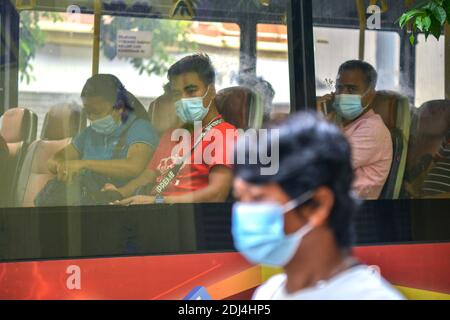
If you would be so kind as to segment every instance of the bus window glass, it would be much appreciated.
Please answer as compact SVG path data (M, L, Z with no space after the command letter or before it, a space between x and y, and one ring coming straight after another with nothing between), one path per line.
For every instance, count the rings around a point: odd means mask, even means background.
M16 7L19 14L19 61L18 80L11 92L17 92L18 100L5 107L1 128L12 151L4 184L9 190L0 201L1 206L27 207L78 206L85 205L224 202L230 199L232 172L231 154L236 138L236 129L261 128L270 117L275 105L277 111L287 115L290 110L289 68L286 20L287 1L261 2L235 1L233 8L219 1L210 2L161 0L150 4L139 1L86 1L79 3L64 1L49 6L47 2L37 0L28 5L21 2ZM191 150L192 159L184 157L190 155L181 147L186 135L172 141L172 133L179 129L191 135L196 132L192 126L197 120L205 130L218 129L223 135L223 143L212 151L204 146ZM242 39L254 39L254 44L242 43ZM210 159L204 159L203 150L208 150ZM175 163L181 159L184 163L179 168ZM212 140L204 136L205 142Z
M147 109L151 102L164 93L162 85L168 83L167 74L168 69L173 63L194 52L204 52L208 54L212 61L216 70L216 89L220 90L232 86L233 78L239 71L240 27L233 23L205 22L182 20L175 20L104 16L101 37L104 49L100 61L100 73L108 73L117 75L126 85L128 90L135 94ZM116 47L124 45L125 37L134 34L145 36L149 34L149 49L147 58L145 53L141 55Z
M320 97L334 89L329 80L334 82L338 68L345 61L354 59L358 59L359 45L359 30L347 29L315 27L314 30L316 69L316 79L317 93ZM374 31L366 31L365 44L365 60L374 66L378 72L378 77L377 90L392 90L399 91L400 81L400 38L398 34L394 32Z
M259 82L255 87L260 88L264 98L267 102L265 104L265 112L272 115L274 118L278 114L288 114L292 108L289 103L290 97L289 66L288 57L288 38L286 25L262 24L258 24L257 29L257 75Z
M424 103L431 100L441 99L445 99L445 87L444 52L445 37L444 35L438 40L431 36L426 41L424 35L419 35L417 39L416 56L416 91L415 106L419 107Z
M368 200L410 198L450 198L450 104L445 89L445 37L443 33L438 41L431 35L426 39L424 34L417 34L414 45L410 43L411 33L400 30L396 21L405 10L402 6L387 5L380 9L381 16L367 15L367 29L361 29L361 11L367 9L358 7L352 1L342 1L342 6L324 6L324 1L313 2L316 83L318 99L317 110L342 127L352 144L356 178L355 187L361 197ZM372 122L365 133L360 124L365 121ZM377 192L371 193L371 186L377 179ZM379 18L380 26L374 26L372 22ZM365 53L361 58L361 49ZM364 38L364 43L359 42Z
M18 106L23 106L37 114L38 122L37 134L40 135L45 116L49 109L55 105L61 105L74 102L81 106L80 91L86 80L91 75L92 47L94 15L79 14L76 18L64 12L32 11L20 11L20 28Z

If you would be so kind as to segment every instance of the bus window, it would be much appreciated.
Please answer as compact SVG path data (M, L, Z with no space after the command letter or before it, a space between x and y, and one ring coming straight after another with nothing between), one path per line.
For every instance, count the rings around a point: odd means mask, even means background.
M18 106L23 106L32 111L38 116L38 135L39 137L46 114L53 105L75 102L81 106L80 91L91 72L93 28L94 16L87 14L80 14L75 18L64 12L34 11L27 10L20 12L19 78L18 92Z
M6 113L8 120L3 129L28 127L27 139L22 145L10 177L12 196L9 205L22 207L109 204L138 204L184 202L223 202L230 198L232 167L227 152L231 152L235 137L229 136L217 156L224 155L220 162L210 161L200 169L184 164L163 196L159 185L174 166L174 156L162 146L168 146L169 130L190 130L190 122L200 120L205 128L211 123L226 130L261 128L272 112L272 99L278 111L290 113L290 95L287 39L286 16L287 2L262 3L240 4L233 11L219 2L206 5L196 2L191 10L183 5L184 1L161 1L151 6L137 1L120 2L87 1L80 5L63 2L51 6L38 0L29 5L18 4L17 9L20 16L20 53L17 89L19 111ZM202 99L206 113L188 114L185 110L192 99ZM211 175L215 171L222 181L215 183L217 188L197 197L196 189L211 187ZM195 83L182 87L186 73L195 73ZM243 44L241 39L253 39L256 33L255 45ZM186 87L196 87L189 94ZM199 171L191 175L190 169ZM182 152L175 157L183 158ZM185 198L177 196L186 193Z
M417 108L427 101L445 98L445 72L443 66L445 65L444 60L444 50L445 38L444 34L438 41L433 37L429 37L426 41L424 35L419 35L417 39L416 54L416 94L415 105Z
M339 9L335 7L322 10L323 2L318 1L312 5L315 9L314 26L316 82L318 100L317 109L343 128L351 142L355 160L356 188L361 189L359 193L364 199L374 200L379 198L396 199L403 197L415 198L432 197L450 197L450 177L448 173L449 147L448 137L450 128L449 103L445 98L444 80L444 35L438 41L431 37L426 40L424 35L418 34L416 46L410 43L408 34L398 30L398 26L394 22L401 13L400 8L387 6L381 11L381 25L374 30L359 27L368 22L359 20L370 16L356 14L367 8L359 8L348 0ZM367 80L368 90L358 90L350 87L356 78L348 79L352 70L357 70ZM361 121L370 121L371 116L374 121L363 137L358 136L358 130L352 131L351 127ZM363 109L350 111L345 109L349 106L351 97L342 94L356 94L360 96ZM372 194L368 189L380 176L376 192ZM337 72L343 63L342 72ZM353 18L349 18L350 12L354 14ZM370 79L374 87L370 89ZM370 140L374 145L368 147ZM375 153L378 149L378 159Z
M287 26L283 25L263 24L257 24L257 76L260 80L259 87L267 103L265 103L266 114L272 114L272 118L276 118L280 114L289 114L291 109L289 102L290 98L289 66L288 59L288 43Z
M233 23L205 22L182 20L171 20L140 18L105 16L103 18L104 23L101 33L101 37L104 48L100 61L100 73L108 73L117 75L126 85L129 90L138 97L145 107L149 106L150 102L163 94L163 84L168 83L167 70L173 63L194 52L206 52L210 57L216 70L216 86L217 90L229 87L233 84L233 76L239 72L240 27ZM150 50L152 61L138 56L133 52L118 53L115 39L137 31L143 35L150 34Z
M330 90L334 90L333 84L336 76L337 70L340 64L345 61L357 58L358 54L358 33L356 30L346 29L315 27L314 30L315 60L316 80L316 91L318 96L324 95L330 92Z
M334 81L338 69L341 63L348 60L358 59L359 39L359 31L351 29L314 27L317 90L317 93L320 97L334 89L329 80ZM400 91L399 71L400 65L400 38L398 34L394 32L378 31L371 31L367 30L365 40L365 60L371 64L377 69L378 75L377 90L391 90Z

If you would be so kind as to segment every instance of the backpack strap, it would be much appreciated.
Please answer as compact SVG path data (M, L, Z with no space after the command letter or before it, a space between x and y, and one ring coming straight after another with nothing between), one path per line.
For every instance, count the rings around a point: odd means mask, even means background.
M114 159L115 159L119 158L120 154L120 153L125 145L127 137L128 132L129 130L132 126L139 118L137 117L131 121L126 125L125 129L121 132L118 143L115 146L113 150L112 157Z

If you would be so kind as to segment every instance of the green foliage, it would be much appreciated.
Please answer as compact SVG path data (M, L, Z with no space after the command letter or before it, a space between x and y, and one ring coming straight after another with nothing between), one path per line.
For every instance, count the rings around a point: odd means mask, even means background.
M184 52L195 49L195 44L189 42L188 37L190 31L191 23L186 21L152 19L138 18L112 17L112 20L107 23L102 23L101 47L105 56L112 61L116 56L116 40L118 30L152 31L152 57L149 59L134 58L130 59L131 64L139 71L139 75L145 73L149 75L154 74L161 75L166 73L170 65L174 62L168 50L174 50Z
M57 14L53 13L41 13L34 11L24 11L21 15L20 23L19 60L19 69L20 81L24 81L28 84L35 79L32 74L33 68L31 61L35 58L36 52L39 48L42 48L45 44L46 39L45 34L40 28L38 24L39 18L42 16L51 19L55 22L60 21L61 17Z
M166 73L170 65L174 62L169 50L175 50L179 52L184 52L197 49L194 43L189 42L188 37L190 32L191 22L174 20L166 20L139 18L113 17L106 23L102 19L101 32L101 47L105 56L112 61L116 56L116 39L118 30L143 30L152 32L152 41L153 53L151 59L129 59L130 63L138 70L139 74L145 73L149 75L154 74L161 75ZM45 17L52 20L54 22L63 21L62 17L57 13L52 13L32 11L22 11L20 22L19 65L20 82L24 81L28 84L35 80L32 63L37 51L45 45L46 41L46 33L40 28L38 23L40 18Z
M446 22L450 23L450 0L421 0L412 9L404 13L400 18L398 22L402 29L406 27L410 22L412 27L412 32L410 39L411 44L415 43L416 33L421 32L425 34L426 40L431 34L437 39L439 39L442 33L443 28Z

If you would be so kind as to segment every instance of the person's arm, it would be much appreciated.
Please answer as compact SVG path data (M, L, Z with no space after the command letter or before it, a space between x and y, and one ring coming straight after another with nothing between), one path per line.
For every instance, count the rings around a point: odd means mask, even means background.
M75 148L73 144L69 144L68 146L56 153L53 157L48 160L48 168L50 172L54 174L58 174L58 167L63 163L67 161L76 160L80 159L80 155L79 151Z
M169 204L174 203L211 203L224 202L227 198L231 189L233 177L232 169L223 165L217 165L212 168L209 174L208 181L209 179L208 186L199 190L181 195L173 196L168 196L164 198L165 202ZM155 197L151 196L134 196L118 202L121 205L130 205L151 204L155 202Z
M124 178L137 177L144 170L152 155L153 151L149 145L142 143L136 143L129 147L127 156L125 159L109 160L85 160L82 168L87 169L112 178Z
M171 196L165 197L165 203L215 203L224 202L227 198L231 189L233 177L232 169L223 165L217 165L212 168L209 174L208 179L208 187L189 193L183 195L175 196Z
M84 169L90 170L108 177L113 178L125 179L138 176L144 169L151 157L153 152L149 145L142 143L137 143L130 146L126 159L108 160L75 160L63 162L59 167L58 171L62 171L62 179L60 180L70 182L72 177Z

